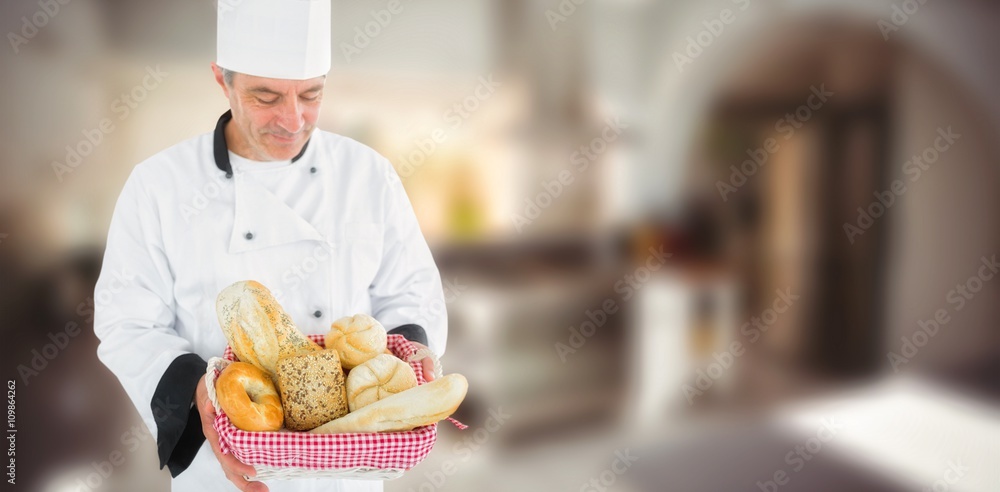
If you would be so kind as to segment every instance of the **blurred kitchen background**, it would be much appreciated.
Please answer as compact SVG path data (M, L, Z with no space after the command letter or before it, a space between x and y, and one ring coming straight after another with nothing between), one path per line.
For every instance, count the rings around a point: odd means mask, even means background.
M1000 252L1000 3L982 0L690 0L406 0L385 26L372 22L388 2L334 0L334 67L328 79L320 127L358 139L391 159L400 174L446 283L450 333L444 367L469 376L471 390L457 417L471 426L463 433L444 424L432 457L384 488L389 491L619 490L624 491L1000 491L1000 287L989 261ZM228 104L213 79L216 3L210 0L54 1L4 1L0 21L8 45L0 50L0 285L5 379L17 381L17 491L168 491L168 474L157 469L155 446L115 378L97 361L92 322L93 291L115 200L133 165L173 144L211 129ZM73 168L53 167L106 116L116 124ZM143 88L143 76L156 67L167 76ZM124 456L104 478L101 463Z

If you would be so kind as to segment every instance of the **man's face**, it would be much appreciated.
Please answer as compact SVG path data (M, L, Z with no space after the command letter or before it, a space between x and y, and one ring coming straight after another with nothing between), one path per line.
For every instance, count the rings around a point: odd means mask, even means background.
M299 153L314 129L321 105L325 76L304 80L271 79L238 73L233 77L231 87L225 84L220 70L213 64L216 77L230 101L233 117L231 122L232 132L227 127L227 137L235 137L226 141L233 152L248 158L261 161L289 160Z

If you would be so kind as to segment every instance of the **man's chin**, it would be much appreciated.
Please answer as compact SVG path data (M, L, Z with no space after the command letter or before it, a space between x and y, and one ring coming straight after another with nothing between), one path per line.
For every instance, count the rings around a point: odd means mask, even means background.
M271 160L277 161L290 160L299 154L301 150L301 146L297 149L285 148L287 149L279 149L273 148L269 149L268 154Z
M291 159L300 153L305 143L305 140L285 143L277 142L273 139L271 143L266 147L266 151L272 160L289 160Z

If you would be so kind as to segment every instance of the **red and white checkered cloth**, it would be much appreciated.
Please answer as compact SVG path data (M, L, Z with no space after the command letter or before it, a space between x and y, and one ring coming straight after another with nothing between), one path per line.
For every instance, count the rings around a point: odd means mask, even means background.
M436 441L438 427L434 424L402 432L372 433L315 434L282 430L278 432L249 432L238 429L230 421L223 411L219 411L214 426L220 437L220 446L223 453L231 453L244 464L277 467L292 467L310 470L348 469L362 467L378 469L399 469L408 470L427 457ZM398 357L405 361L418 350L401 335L388 335L388 348ZM420 361L409 362L415 373L419 385L426 383ZM322 346L324 342L324 335L309 335L311 339ZM227 360L236 360L231 350L228 346L223 357ZM466 426L454 421L461 429Z

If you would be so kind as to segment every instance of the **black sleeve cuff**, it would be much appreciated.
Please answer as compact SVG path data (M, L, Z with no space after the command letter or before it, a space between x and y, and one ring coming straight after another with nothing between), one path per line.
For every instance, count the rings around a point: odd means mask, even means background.
M389 334L396 334L404 336L407 340L420 343L426 346L428 345L428 339L424 328L415 324L406 324L388 331Z
M176 477L190 465L204 440L198 408L192 406L198 381L206 373L207 363L197 354L183 354L175 359L167 369L157 385L151 404L154 420L157 426L157 444L160 468L168 467L172 477Z

